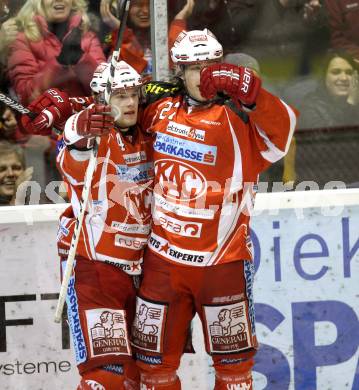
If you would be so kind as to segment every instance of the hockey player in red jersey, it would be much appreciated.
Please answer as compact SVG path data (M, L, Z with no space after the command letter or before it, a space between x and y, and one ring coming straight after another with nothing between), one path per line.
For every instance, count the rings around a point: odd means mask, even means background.
M80 205L79 201L94 137L100 137L97 159L97 165L92 182L91 191L76 253L74 271L70 279L67 298L68 316L78 368L82 379L77 390L104 389L108 390L139 389L139 383L136 365L132 359L132 352L129 339L129 327L133 320L135 308L135 294L134 279L140 275L143 258L143 251L150 228L150 211L153 171L151 159L152 140L139 132L136 124L138 111L139 91L141 80L139 74L122 60L116 66L110 94L106 98L106 103L96 103L71 117L66 123L63 137L65 145L58 154L57 163L67 185L71 205L60 218L58 234L58 249L64 266ZM101 100L101 94L95 98Z
M149 105L145 111L142 125L144 129L155 134L154 149L155 180L154 184L153 225L144 262L144 273L136 304L136 314L132 336L141 377L141 389L162 390L179 390L181 386L177 373L191 320L197 312L202 322L207 352L212 356L215 373L215 390L237 389L252 390L252 374L253 358L257 349L254 308L252 295L254 271L249 232L249 221L259 173L286 154L296 125L296 114L293 109L261 87L261 81L249 69L221 63L222 47L213 35L206 29L202 31L181 32L171 50L172 61L179 67L184 84L183 93L171 94Z

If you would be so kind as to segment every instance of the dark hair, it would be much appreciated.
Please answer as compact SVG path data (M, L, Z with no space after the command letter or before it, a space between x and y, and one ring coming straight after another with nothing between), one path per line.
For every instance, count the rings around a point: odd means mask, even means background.
M323 80L325 79L330 62L335 58L341 58L343 59L351 65L354 70L358 70L359 66L358 65L354 60L352 56L347 52L343 50L329 50L323 60L322 73L321 75Z

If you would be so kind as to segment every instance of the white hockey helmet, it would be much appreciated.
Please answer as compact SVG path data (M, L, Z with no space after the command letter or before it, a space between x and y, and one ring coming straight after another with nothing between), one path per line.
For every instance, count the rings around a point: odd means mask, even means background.
M174 63L180 65L190 64L210 60L221 59L223 55L223 48L214 35L207 29L202 30L182 31L178 36L171 50L171 58Z
M124 61L120 60L115 67L114 76L110 88L110 94L106 87L105 94L105 99L107 104L109 104L110 97L113 92L120 89L126 89L136 87L140 87L142 84L142 79L139 73L131 66Z
M101 62L97 67L94 72L90 85L91 90L95 93L101 93L105 92L107 84L107 81L109 77L110 73L109 63Z

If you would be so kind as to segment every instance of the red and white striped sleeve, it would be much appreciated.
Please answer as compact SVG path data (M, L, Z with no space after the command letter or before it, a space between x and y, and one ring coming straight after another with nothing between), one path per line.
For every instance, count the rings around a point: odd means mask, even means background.
M257 98L255 110L248 113L250 120L250 124L254 131L255 140L263 159L270 163L274 163L284 157L288 151L296 126L299 113L296 109L288 105L283 101L262 88Z

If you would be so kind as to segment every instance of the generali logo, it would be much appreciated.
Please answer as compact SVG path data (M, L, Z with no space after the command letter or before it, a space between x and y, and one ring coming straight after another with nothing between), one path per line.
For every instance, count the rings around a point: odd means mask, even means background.
M249 348L252 345L249 328L245 302L240 302L235 304L224 306L209 306L205 307L206 315L208 322L208 327L210 338L210 347L212 352L223 353L228 353L238 351Z
M86 310L86 316L89 336L91 343L91 350L92 356L98 356L115 353L129 355L130 351L126 325L125 314L123 310L101 309L94 309L92 310Z
M137 297L135 318L132 330L132 343L142 349L161 353L163 340L163 326L165 322L167 310L167 306L155 303L149 302Z

